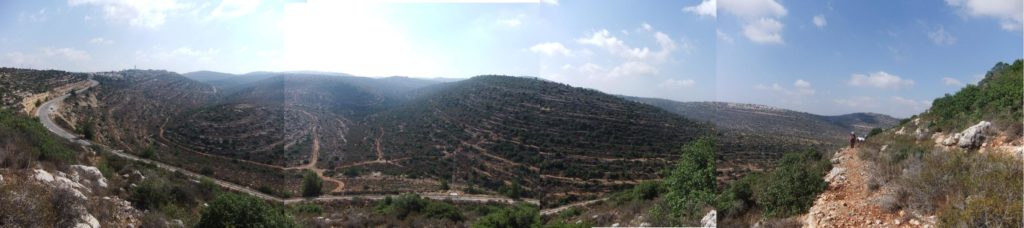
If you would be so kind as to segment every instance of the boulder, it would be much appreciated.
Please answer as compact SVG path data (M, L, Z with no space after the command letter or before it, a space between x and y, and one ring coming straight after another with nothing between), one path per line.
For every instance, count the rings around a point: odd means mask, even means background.
M76 165L72 165L71 168L73 179L77 181L82 182L94 183L94 187L103 188L107 188L108 186L106 178L101 173L98 168L91 166Z
M829 183L831 183L836 180L841 179L845 172L845 168L839 167L835 167L825 176L824 180Z
M48 172L44 170L39 169L35 169L34 171L35 173L34 178L39 181L44 182L50 182L54 181L54 179L53 175Z
M991 123L987 121L981 121L981 122L962 131L958 140L958 146L962 148L967 148L971 149L978 148L984 143L986 137L985 135L991 125Z
M957 145L958 142L960 137L962 136L961 133L956 133L952 135L951 135L943 140L942 140L941 144L945 146L952 146Z
M716 227L717 216L717 212L714 210L710 210L701 220L701 226L704 227Z

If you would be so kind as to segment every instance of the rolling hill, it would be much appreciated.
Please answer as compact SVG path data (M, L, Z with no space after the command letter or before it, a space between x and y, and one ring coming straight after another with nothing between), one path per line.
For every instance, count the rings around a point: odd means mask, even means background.
M834 116L824 116L761 105L720 102L679 102L661 99L643 98L629 98L637 101L653 105L698 121L710 122L721 128L749 133L763 134L794 139L802 142L813 143L844 144L849 138L849 132L856 132L860 136L866 135L872 128L886 128L896 125L900 120L886 115L873 113L856 113Z

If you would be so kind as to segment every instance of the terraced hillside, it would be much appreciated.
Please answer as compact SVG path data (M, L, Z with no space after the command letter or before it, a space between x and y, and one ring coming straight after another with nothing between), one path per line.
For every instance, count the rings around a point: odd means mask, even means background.
M778 108L764 105L731 103L723 102L679 102L661 99L641 98L629 98L645 103L653 105L695 120L710 122L724 129L734 130L746 133L755 133L775 136L806 144L822 143L829 144L844 144L849 138L849 132L855 132L859 135L866 135L872 128L886 128L896 125L900 120L886 115L874 113L856 113L834 116L824 116Z
M680 102L662 99L627 97L629 99L652 105L692 119L711 123L719 128L720 138L723 142L716 153L718 169L719 186L724 186L728 182L735 180L753 171L763 170L775 166L775 162L783 157L783 153L807 149L819 151L829 151L838 146L848 143L850 132L855 132L862 137L875 128L887 128L898 124L898 119L885 115L873 113L856 113L834 116L823 116L762 105L719 102Z
M425 89L421 96L398 107L369 116L352 127L341 160L341 167L361 166L369 170L451 180L454 183L507 192L512 188L521 188L522 196L539 197L546 205L568 197L592 196L597 193L629 186L642 180L658 178L659 171L677 156L673 151L686 142L710 132L710 128L653 107L630 101L596 91L536 79L501 76L479 76L466 80Z
M89 75L82 73L75 73L52 70L38 70L24 69L0 67L0 89L0 107L12 110L18 110L29 113L50 96L55 94L50 94L51 91L69 91L77 84L85 82Z

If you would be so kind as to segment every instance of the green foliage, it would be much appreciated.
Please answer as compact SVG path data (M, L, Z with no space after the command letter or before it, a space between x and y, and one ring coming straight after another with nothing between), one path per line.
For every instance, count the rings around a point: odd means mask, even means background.
M667 212L674 218L683 218L687 220L693 220L701 215L701 209L706 206L713 200L715 193L715 141L711 138L702 138L685 145L682 149L682 156L667 178L663 179L666 190L665 201L667 208L656 207L655 209Z
M306 171L304 175L302 189L302 195L305 197L314 197L318 196L322 194L322 188L323 182L321 178L315 173L311 171Z
M140 157L148 159L153 158L155 155L155 150L156 150L154 146L149 146L144 150L140 156Z
M734 181L717 196L715 203L715 207L718 212L718 215L724 218L738 217L743 214L744 214L750 209L756 206L754 199L753 187L756 183L764 178L762 173L751 173L738 180Z
M129 196L128 200L132 202L138 208L155 210L160 208L165 205L171 203L172 199L171 196L172 186L164 180L162 179L151 177L141 182L134 188Z
M512 181L511 183L501 187L498 191L503 195L504 195L510 198L517 199L521 197L522 191L522 187L520 186L518 181Z
M95 140L95 124L90 121L86 121L80 125L77 130L78 133L82 134L84 139L91 140Z
M210 202L208 207L202 209L200 220L196 226L201 228L208 227L298 227L283 210L252 196L230 193L226 193L219 196L214 200Z
M766 175L764 179L755 185L753 193L756 201L766 216L773 217L786 217L805 212L811 207L818 193L824 190L827 184L822 178L825 171L831 168L827 160L822 160L820 154L814 151L808 151L800 153L789 153L784 155L778 167Z
M449 180L443 179L440 182L440 188L443 190L449 190L450 188L448 181Z
M13 113L7 110L0 109L0 144L6 145L6 149L8 154L0 159L0 167L8 167L23 168L28 167L37 160L49 161L62 163L72 160L72 151L65 140L57 137L53 135L38 122L30 118Z
M646 200L651 200L659 196L662 190L660 182L654 181L646 181L634 186L633 190L633 194L635 199Z
M883 132L883 129L879 128L873 128L868 134L867 136L870 137L874 136Z
M471 227L476 228L509 228L532 227L540 227L540 216L539 211L536 206L524 203L517 203L515 205L492 212L482 217L472 224Z
M393 216L399 219L404 219L409 216L420 215L430 218L446 219L453 221L461 221L464 217L455 206L445 202L423 198L415 194L407 193L394 198L388 197L378 203L375 209L377 213Z
M321 206L316 204L306 203L302 203L304 204L299 204L291 206L290 209L294 214L302 214L315 215L319 215L323 213L323 210Z
M359 176L360 174L360 170L357 168L347 168L342 171L343 175L344 175L347 177L353 178Z
M1017 60L1012 65L1004 63L997 63L977 85L968 85L953 95L946 94L944 97L934 100L928 114L933 116L936 121L935 125L944 129L961 128L977 122L982 119L1004 119L1014 123L1022 123L1022 104L1024 104L1024 93L1021 88L1024 88L1024 73L1021 60Z

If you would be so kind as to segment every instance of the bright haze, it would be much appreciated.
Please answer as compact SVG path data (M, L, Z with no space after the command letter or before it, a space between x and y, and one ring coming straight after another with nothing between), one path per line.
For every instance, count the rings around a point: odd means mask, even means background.
M170 70L181 73L206 70L240 74L255 71L311 71L338 72L371 77L397 76L463 78L484 74L532 76L615 94L687 101L721 101L763 104L826 115L868 111L903 117L925 110L932 99L976 81L996 61L1011 61L1021 56L1021 6L1019 0L980 1L966 0L902 3L886 1L787 1L765 0L739 1L514 1L270 1L236 0L210 1L170 0L72 0L64 1L3 1L0 6L0 66L77 71L103 71L133 68Z

